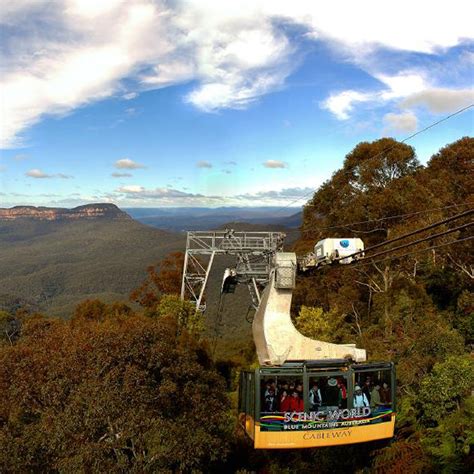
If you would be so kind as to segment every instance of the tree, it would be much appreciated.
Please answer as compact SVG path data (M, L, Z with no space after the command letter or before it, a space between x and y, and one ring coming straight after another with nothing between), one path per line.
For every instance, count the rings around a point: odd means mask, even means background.
M188 301L182 301L177 295L164 295L161 300L157 308L156 315L161 318L173 316L177 319L178 331L186 331L198 338L204 329L203 315L200 311L196 311L195 305Z
M433 195L440 199L444 205L470 202L472 204L474 196L474 138L470 137L463 137L463 138L442 148L439 152L432 156L420 178L431 191Z
M9 313L5 311L0 311L0 344L3 342L11 344L19 337L20 333L21 323L19 318L14 316Z
M420 406L422 420L429 426L434 423L438 423L451 412L459 410L461 402L466 395L469 395L474 386L474 362L469 356L450 356L446 361L435 364L433 371L422 380L418 399Z
M206 469L225 461L229 428L228 403L223 380L215 371L204 346L184 329L177 331L179 317L168 310L161 318L151 318L138 315L110 315L99 318L77 317L73 322L36 318L26 322L23 336L12 346L0 345L0 472L54 471L99 471L104 472L185 471Z
M181 252L174 252L169 255L161 262L156 266L149 266L147 269L148 276L141 286L134 290L130 295L130 299L138 303L145 308L154 309L159 301L162 295L177 295L180 293L184 260L184 254Z
M473 230L466 230L390 254L389 258L373 264L361 262L351 267L325 267L309 277L298 279L293 305L297 325L309 335L322 336L330 325L331 342L344 342L352 333L359 347L366 348L369 360L390 360L396 364L398 393L397 406L397 439L391 446L373 453L375 472L472 472L473 456L469 449L473 425L460 420L471 413L468 384L472 388L471 366L465 353L471 349L473 317L472 290L472 243L468 241L438 249L429 248L440 243L446 244L471 235ZM474 201L474 138L464 138L445 147L433 156L425 168L419 165L412 147L387 139L358 144L346 157L342 168L320 187L303 211L302 237L294 246L301 253L311 250L316 241L328 237L361 237L367 247L407 233L463 211ZM471 217L454 221L456 225L466 224ZM415 250L430 250L407 256L402 254ZM411 239L427 236L427 232ZM360 449L372 450L368 445ZM447 230L449 225L436 230Z
M331 327L327 316L321 308L311 308L306 306L302 306L298 315L295 320L295 326L302 334L313 339L326 341L327 342L331 342Z

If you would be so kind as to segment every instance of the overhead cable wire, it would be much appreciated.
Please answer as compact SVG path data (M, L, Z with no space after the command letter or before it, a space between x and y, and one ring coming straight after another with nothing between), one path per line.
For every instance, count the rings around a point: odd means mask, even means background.
M341 257L334 259L332 263L336 263L349 258L360 255L372 250L394 243L412 236L448 223L453 221L470 215L474 213L474 209L470 209L463 212L436 222L424 227L392 239L384 241L378 244L368 247L363 250L354 253L347 256ZM265 254L248 257L248 263L255 263L268 257L268 254L273 252L270 251ZM406 247L404 246L399 246L377 254L377 256L395 250ZM459 228L450 229L447 233L450 233L465 227L469 227L472 223L470 223ZM422 242L438 236L438 234L414 242ZM414 243L410 243L406 246L414 245ZM451 206L447 206L444 208L453 207ZM411 213L414 215L418 213ZM441 233L439 236L445 234ZM442 207L437 209L443 209Z
M417 136L442 123L464 112L473 107L474 107L474 103L472 103L430 124L422 129L403 139L399 141L393 145L371 157L368 159L374 159L381 155L390 151L400 143L405 143L410 140ZM285 209L289 207L293 204L307 198L308 197L316 192L316 189L292 201L274 212L278 212ZM350 170L344 174L349 174L353 172Z
M463 212L436 222L427 226L420 228L408 233L395 238L384 241L378 244L373 245L363 250L358 251L344 257L340 257L332 261L336 262L362 254L380 247L385 246L404 239L423 232L432 229L441 225L446 224L460 218L469 216L474 213L474 209L470 209Z
M474 225L474 221L439 233L424 237L424 238L420 239L389 249L385 250L369 256L370 259L383 255L390 253L415 245L438 238L451 233L462 230Z
M335 229L352 226L358 225L385 221L399 218L410 217L417 215L458 207L465 206L474 205L474 202L466 202L442 207L427 209L411 213L402 214L367 220L341 224L340 225L326 226L322 227L316 226L318 230L324 230ZM315 232L314 230L307 229L300 231L301 234ZM355 232L360 232L358 231L352 231Z
M448 242L425 248L416 250L399 255L395 256L391 256L375 261L367 259L361 260L356 261L352 266L356 266L376 264L381 263L388 260L394 260L399 259L418 253L434 250L443 247L455 244L472 240L474 236L464 238L455 240L455 241Z

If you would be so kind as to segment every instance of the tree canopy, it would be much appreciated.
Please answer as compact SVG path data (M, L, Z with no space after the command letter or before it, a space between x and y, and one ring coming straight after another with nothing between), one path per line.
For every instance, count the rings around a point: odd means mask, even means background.
M179 470L201 469L225 458L227 449L225 440L229 429L228 401L223 380L213 369L205 347L183 327L179 330L180 322L172 311L165 311L156 319L135 314L128 308L117 308L96 302L89 302L79 306L73 319L68 321L37 317L24 321L21 338L13 345L1 345L0 353L0 471L5 472L46 471L97 471L101 472Z

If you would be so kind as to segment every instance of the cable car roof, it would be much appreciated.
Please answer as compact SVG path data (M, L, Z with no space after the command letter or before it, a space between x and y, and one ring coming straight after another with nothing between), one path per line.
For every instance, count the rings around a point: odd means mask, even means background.
M260 367L259 369L260 373L275 373L280 371L284 371L286 372L294 370L301 371L305 369L329 369L346 368L351 367L360 370L390 369L394 366L392 362L383 362L379 361L358 363L345 359L327 359L325 360L307 360L286 362L279 366Z

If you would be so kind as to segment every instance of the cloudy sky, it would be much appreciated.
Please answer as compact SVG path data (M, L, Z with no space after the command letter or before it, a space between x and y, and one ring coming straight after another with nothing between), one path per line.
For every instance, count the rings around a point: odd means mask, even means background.
M346 154L359 142L390 136L401 139L474 102L473 76L474 66L473 1L426 2L400 1L396 2L287 0L248 1L196 0L183 1L137 0L2 0L0 15L0 207L21 204L71 206L89 202L114 202L123 206L298 205L340 166ZM443 145L473 133L474 107L411 140L422 163Z

